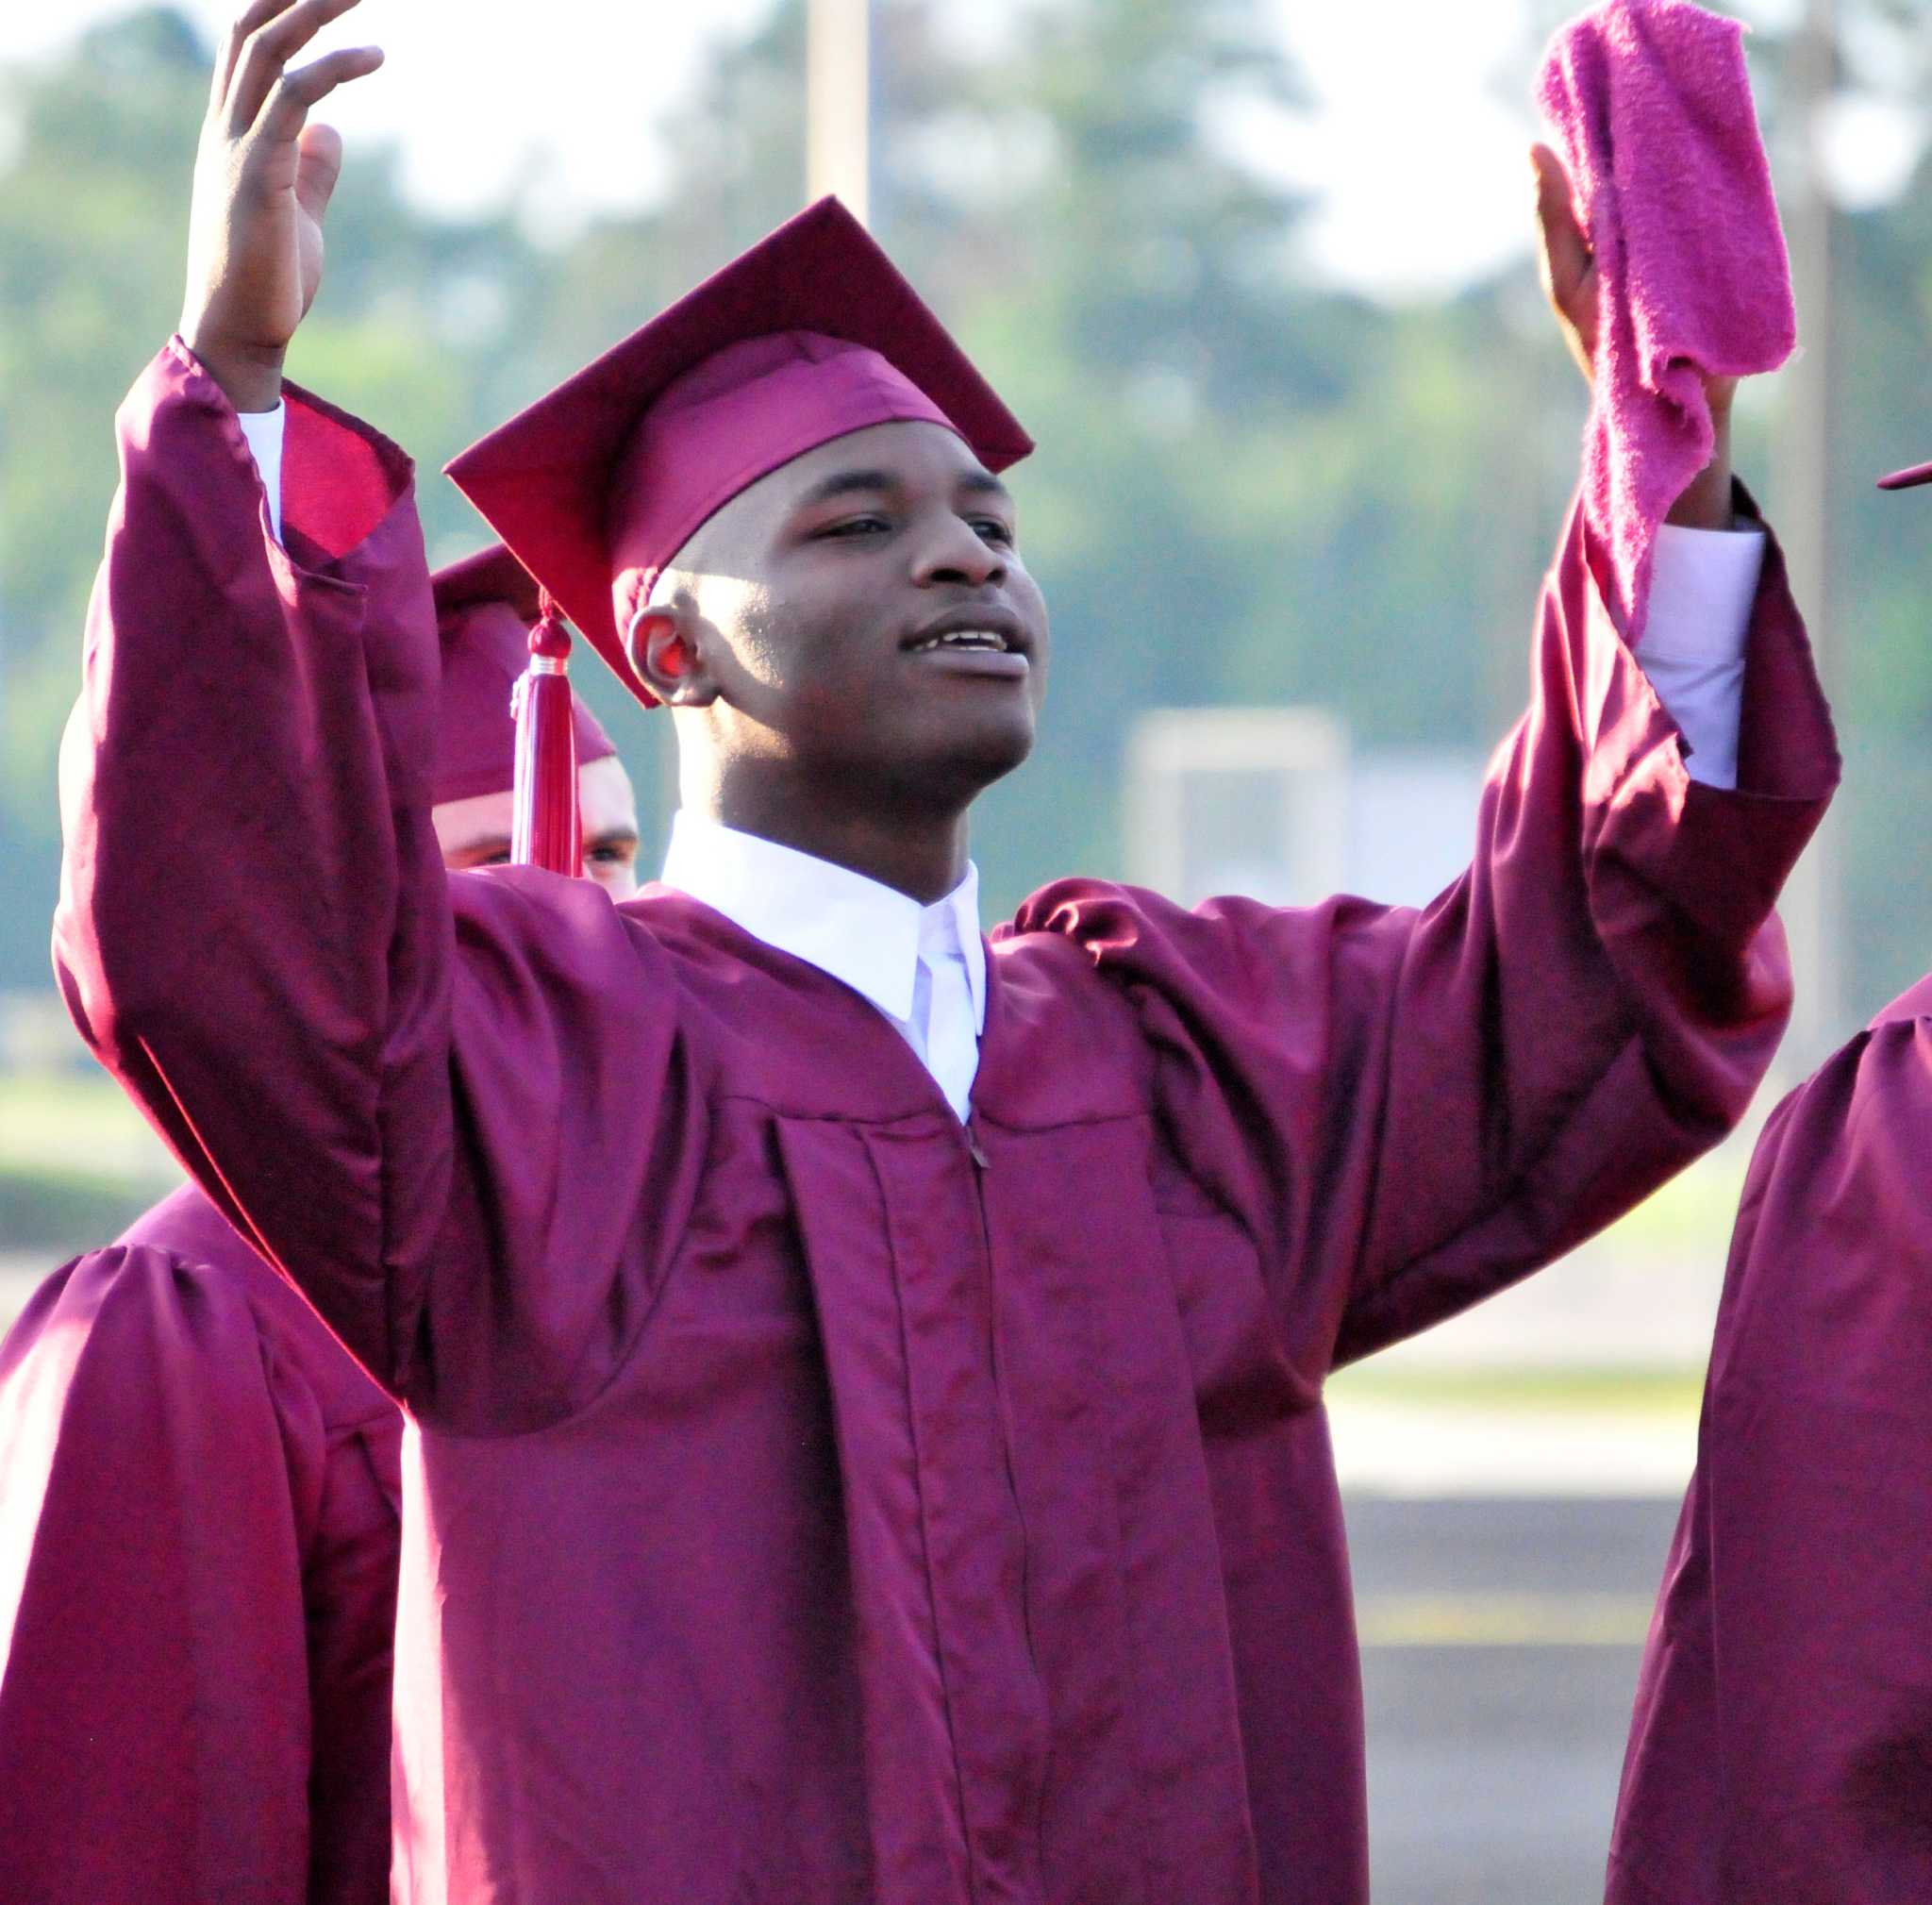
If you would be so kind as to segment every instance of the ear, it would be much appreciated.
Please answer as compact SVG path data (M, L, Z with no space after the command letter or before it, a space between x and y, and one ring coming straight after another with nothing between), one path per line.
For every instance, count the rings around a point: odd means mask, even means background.
M637 612L626 637L626 650L633 670L645 687L667 706L689 708L709 706L722 692L709 663L715 633L700 615L691 596L680 591L671 601L648 606Z

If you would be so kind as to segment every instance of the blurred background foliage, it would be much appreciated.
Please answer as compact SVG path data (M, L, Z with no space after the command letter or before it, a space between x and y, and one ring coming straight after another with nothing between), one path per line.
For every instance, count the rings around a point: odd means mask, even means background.
M1009 396L1043 446L1019 478L1024 541L1055 610L1054 700L1040 758L985 803L975 844L995 908L1061 871L1121 872L1118 792L1124 726L1144 706L1313 700L1339 710L1363 743L1489 746L1520 705L1533 592L1573 482L1584 400L1524 264L1443 301L1389 308L1319 283L1298 242L1309 207L1250 162L1272 125L1302 110L1305 92L1260 0L1032 0L1008 34L961 47L940 0L876 0L874 225ZM181 14L152 7L80 36L63 56L0 75L0 991L43 990L58 859L53 765L114 474L110 409L176 319L190 169L210 52ZM465 221L425 214L402 195L391 153L354 148L332 215L325 287L292 357L291 375L377 423L419 457L431 558L447 560L477 543L482 527L437 467L797 207L802 146L803 5L784 0L752 36L714 45L702 78L668 109L674 186L658 209L534 242L525 206ZM1847 739L1845 1030L1932 962L1932 880L1918 877L1932 768L1932 503L1874 495L1872 475L1932 451L1932 410L1920 402L1932 299L1932 200L1923 173L1895 203L1841 217L1832 677ZM1847 87L1904 85L1918 9L1847 0ZM618 734L641 793L648 840L669 816L666 734L588 667L581 683ZM1776 137L1780 46L1774 32L1754 42L1768 126ZM1752 398L1740 462L1759 476L1775 393Z

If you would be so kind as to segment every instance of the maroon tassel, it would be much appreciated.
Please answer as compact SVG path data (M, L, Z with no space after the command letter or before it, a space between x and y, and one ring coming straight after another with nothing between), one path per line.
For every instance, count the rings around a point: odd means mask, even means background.
M541 597L541 617L529 635L529 666L513 690L512 708L516 725L511 859L513 863L533 865L573 877L582 874L582 848L572 690L566 674L572 640L547 591Z

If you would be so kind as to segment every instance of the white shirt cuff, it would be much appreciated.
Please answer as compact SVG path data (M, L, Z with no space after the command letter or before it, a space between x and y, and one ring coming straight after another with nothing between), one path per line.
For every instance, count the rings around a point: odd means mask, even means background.
M279 401L272 411L257 413L238 412L238 420L256 462L266 498L271 532L277 543L281 542L281 470L286 417L286 403Z
M1636 654L1658 696L1688 743L1687 770L1692 779L1720 788L1734 789L1747 644L1767 541L1761 529L1718 531L1663 526L1656 545L1647 623L1636 645Z

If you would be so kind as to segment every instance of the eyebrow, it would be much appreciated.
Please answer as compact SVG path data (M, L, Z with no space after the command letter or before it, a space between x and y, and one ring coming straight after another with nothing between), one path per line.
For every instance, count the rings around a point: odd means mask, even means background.
M1011 493L1008 488L997 476L982 469L977 469L961 477L959 487L973 493L992 496L1005 501L1011 501Z
M853 493L886 493L903 489L902 480L892 473L879 469L853 469L833 474L817 484L801 499L800 508L809 508ZM998 477L982 469L975 469L959 476L958 487L968 493L1010 500L1010 493Z
M853 469L833 474L813 487L802 500L802 507L808 507L856 493L874 493L891 491L901 487L897 478L888 472L874 469Z
M591 837L587 844L591 850L601 850L623 846L634 848L640 844L640 835L636 828L628 827L620 827L607 830Z

